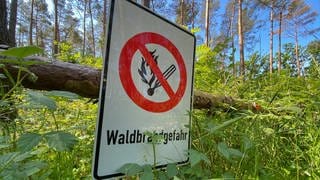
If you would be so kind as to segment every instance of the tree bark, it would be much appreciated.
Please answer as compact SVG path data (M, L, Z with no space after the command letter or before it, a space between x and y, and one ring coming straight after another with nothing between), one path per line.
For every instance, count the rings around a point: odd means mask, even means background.
M281 58L281 53L282 55L281 50L281 46L282 46L281 42L282 38L281 39L282 31L282 9L279 15L279 28L278 43L278 72L280 75L281 71L281 63L282 65Z
M34 20L35 32L35 38L36 46L39 46L39 37L40 39L39 30L39 26L38 22L39 23L38 19L39 15L39 7L36 6L35 16Z
M81 65L64 62L56 60L52 61L46 58L37 56L26 58L26 60L35 60L40 62L39 64L30 66L28 69L37 76L37 80L34 82L27 78L23 81L23 85L27 88L35 89L40 90L61 90L73 92L78 94L81 96L91 98L97 98L99 93L99 87L100 83L101 71L97 69L88 67ZM11 76L16 76L18 72L16 68L12 66L7 66L8 71L13 75ZM2 69L0 69L1 74Z
M150 0L143 0L143 5L148 8L150 8Z
M299 52L298 39L297 25L295 28L295 55L296 59L297 73L298 77L302 76L301 75L301 68L299 56Z
M107 0L102 1L104 2L103 9L103 19L102 23L103 29L103 38L102 39L104 40L106 36L106 32L107 20Z
M194 29L195 25L195 0L192 0L191 12L192 14L192 29Z
M9 30L9 46L14 47L16 46L16 38L15 34L16 32L17 16L17 9L18 3L17 5L17 0L11 0L10 13Z
M242 13L242 0L238 0L238 31L239 45L240 61L240 75L243 76L245 75L245 69L244 54L243 31Z
M181 10L180 14L180 17L181 25L184 25L184 0L180 0L180 4L181 2L180 7L180 12Z
M84 5L83 20L83 43L82 52L82 56L86 55L85 54L86 48L86 12L87 8L86 10L87 4L87 0L84 0Z
M273 25L274 19L273 21L274 7L273 9L274 5L274 1L272 0L271 2L270 17L270 44L269 43L270 47L270 51L269 54L270 52L269 59L269 68L270 76L273 72Z
M7 1L5 0L0 0L0 45L3 44L8 45L9 43L9 34L7 26L8 25L7 18L7 3L6 5Z
M99 91L101 74L101 70L94 68L89 67L82 65L69 63L56 60L52 61L47 58L36 56L26 58L26 60L35 60L41 62L42 64L33 65L28 68L30 72L34 73L37 77L37 81L32 81L26 77L22 83L25 88L40 90L60 90L73 92L78 94L83 97L92 98L99 98ZM232 109L242 109L259 110L255 103L248 103L237 100L229 96L221 95L214 95L204 92L195 90L193 98L193 107L196 109L206 109L213 110L219 108L228 111ZM17 76L18 70L14 66L10 66L6 66L6 67L12 76ZM1 74L2 69L0 69Z
M210 6L209 8L210 4L210 1L208 0L206 0L206 4L205 17L205 33L206 31L205 36L206 40L205 42L208 47L209 47L209 21L210 23L209 18L210 20L209 12Z
M33 45L33 32L32 34L33 30L33 21L34 23L33 19L34 5L34 0L32 0L31 3L31 10L30 17L29 32L29 45Z
M53 55L55 55L59 53L58 43L60 42L59 29L58 13L58 0L54 0L54 15L55 19L54 28L54 42Z
M93 55L95 58L96 54L95 41L94 28L93 21L92 8L91 6L92 0L89 0L88 3L89 12L90 16L91 30L92 41L93 51Z
M234 1L232 4L232 14L230 20L230 27L229 32L230 30L231 44L231 51L232 49L231 55L231 59L233 71L233 75L235 78L237 73L236 71L235 54L235 49L234 30L233 26L235 15L236 8L235 6L236 2Z

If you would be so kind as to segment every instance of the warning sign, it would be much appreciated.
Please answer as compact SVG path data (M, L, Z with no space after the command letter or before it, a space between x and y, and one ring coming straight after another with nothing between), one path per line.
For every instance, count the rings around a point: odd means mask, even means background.
M161 168L170 163L185 164L188 160L188 150L190 146L190 128L191 118L189 113L192 109L192 93L195 38L191 33L130 0L111 0L110 17L108 27L108 34L105 51L105 59L101 82L99 108L95 139L95 145L93 165L93 177L97 179L110 178L124 175L118 171L122 166L128 163L135 163L141 165L154 164L154 153L156 157L156 167ZM160 139L153 150L152 141L152 136L156 136Z
M144 32L136 35L127 41L120 54L119 71L121 82L126 92L131 99L135 103L142 108L148 111L153 112L164 112L169 110L176 106L179 102L183 96L185 92L187 79L187 74L185 65L182 56L177 48L167 39L161 35L156 33L148 32ZM165 101L161 102L154 102L145 98L139 91L134 83L132 76L131 67L133 59L134 61L133 55L137 52L135 51L140 51L143 57L143 63L142 67L138 71L141 78L143 82L149 85L149 87L147 91L150 96L154 95L154 90L162 86L169 98ZM171 53L178 65L178 69L180 73L179 85L177 91L175 92L167 80L175 72L177 68L172 63L167 69L163 70L160 69L157 63L158 56L151 55L157 50L150 53L146 46L148 44L156 44L161 46L165 48L170 53ZM149 66L151 70L152 77L148 80L147 80L145 71L146 67L144 66Z

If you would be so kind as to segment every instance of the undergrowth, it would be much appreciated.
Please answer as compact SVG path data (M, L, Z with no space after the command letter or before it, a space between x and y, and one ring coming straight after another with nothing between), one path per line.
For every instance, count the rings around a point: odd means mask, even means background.
M235 99L252 104L258 105L258 109L242 108L237 108L227 104L218 109L200 110L193 110L192 115L193 120L191 130L192 145L189 151L189 163L183 167L172 164L161 170L155 170L152 165L143 165L127 164L119 170L129 179L134 179L138 177L142 179L207 179L214 178L237 179L320 179L320 82L316 68L314 76L297 77L291 76L289 71L283 70L282 74L275 73L271 75L263 73L253 75L247 74L247 79L233 77L230 73L216 71L218 64L212 64L213 60L217 55L204 47L199 54L195 72L195 88L201 90L220 95L230 95ZM95 126L98 105L87 102L89 101L70 92L52 91L47 92L24 89L20 82L24 78L33 77L32 73L26 70L27 64L23 64L21 60L26 55L38 53L38 48L26 49L31 53L24 54L20 51L7 54L19 59L14 64L27 74L14 79L6 70L5 65L0 63L2 70L0 74L1 89L0 100L0 179L91 179L91 166Z

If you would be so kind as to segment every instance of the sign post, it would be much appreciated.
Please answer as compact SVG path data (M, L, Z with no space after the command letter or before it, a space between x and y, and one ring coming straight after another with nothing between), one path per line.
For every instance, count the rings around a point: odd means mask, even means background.
M161 137L161 142L155 146L156 164L159 169L170 163L184 164L188 161L188 150L190 146L190 128L191 118L189 114L192 108L192 93L195 38L192 34L145 8L129 0L112 0L105 55L105 63L103 71L103 77L101 85L99 111L95 141L95 145L93 165L93 175L96 179L116 177L122 175L118 171L121 166L128 163L136 163L142 165L154 163L150 132Z

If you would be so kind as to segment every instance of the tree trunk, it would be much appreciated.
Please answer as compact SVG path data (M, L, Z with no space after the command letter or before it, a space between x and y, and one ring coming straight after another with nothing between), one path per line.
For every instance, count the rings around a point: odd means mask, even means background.
M194 11L195 7L195 0L192 0L192 5L191 9L192 17L192 29L194 29L195 21L195 9Z
M240 75L243 76L245 75L245 70L244 53L243 30L242 13L242 0L238 0L238 32L239 44L240 60Z
M273 0L272 0L271 4L270 15L270 33L269 31L270 35L270 50L269 54L270 52L269 59L269 68L270 76L273 72L273 24L274 20L273 19L274 10L273 6L274 8L274 4Z
M91 4L92 0L89 0L88 3L89 12L90 16L91 28L92 42L93 50L93 54L94 58L96 56L95 41L94 29L93 20L92 9Z
M180 0L180 4L181 2L180 7L180 17L181 25L184 25L184 0Z
M85 4L87 4L87 0L84 0L84 5L83 20L83 43L82 52L82 56L84 56L86 51L86 14L87 8L86 10L87 5Z
M17 0L11 0L10 13L9 30L9 46L14 47L16 46L16 32L17 16L17 9L18 3L17 5Z
M43 32L40 28L39 35L40 40L38 41L40 41L39 46L40 48L45 49L44 37Z
M7 3L6 5L7 1L5 0L0 0L0 45L2 44L9 45L9 34L7 26L8 25L7 18Z
M22 36L21 23L19 26L18 34L19 32L18 37L18 46L22 46Z
M64 62L55 60L53 61L46 58L36 56L38 57L30 57L25 59L30 61L30 59L38 61L42 63L37 65L30 66L28 69L32 72L37 76L37 82L32 82L27 78L23 81L23 85L27 88L42 90L63 90L67 91L74 92L84 97L94 98L98 97L100 81L101 74L100 70L93 68L88 67L81 65L69 63ZM11 66L7 66L8 70L13 76L17 75L18 71L15 67ZM0 73L2 70L0 68Z
M148 8L150 8L150 0L143 0L143 5Z
M33 36L32 38L33 34L33 21L34 23L33 18L34 4L34 0L32 0L31 3L31 11L30 16L29 31L29 45L33 45Z
M298 34L297 30L298 32L297 25L295 28L295 54L296 60L297 70L297 74L299 78L301 75L301 68L299 56L299 52L298 39Z
M58 44L60 41L59 32L59 28L58 13L58 0L54 0L54 16L55 20L54 27L54 42L53 55L57 55L59 53L59 49Z
M281 71L281 63L282 65L281 58L281 45L282 47L281 43L282 27L282 9L279 15L279 28L278 43L278 72L280 75Z
M26 58L26 60L35 60L41 62L45 62L46 64L33 65L28 68L30 72L34 73L38 77L36 81L30 81L27 77L22 83L24 87L33 89L42 90L60 90L73 92L78 94L81 96L89 98L99 98L99 90L101 74L101 70L84 66L84 65L75 64L59 61L56 60L52 61L46 58L35 56ZM259 110L255 103L248 103L237 100L229 96L219 95L214 95L207 93L195 90L193 100L193 107L196 109L207 109L212 110L218 108L228 111L235 108L241 110L246 109L255 110ZM18 72L15 66L8 66L6 67L12 76L16 76ZM0 69L1 74L2 69Z
M107 20L107 0L104 0L103 11L103 23L102 21L103 29L103 42L106 36L106 32Z
M235 52L234 37L234 33L233 26L235 25L233 25L235 14L236 9L235 4L235 0L234 3L232 5L232 13L230 21L230 29L231 45L231 51L232 49L231 59L233 70L233 76L236 77L236 72L237 74L236 70L235 57Z
M210 1L208 0L206 0L206 4L205 17L205 33L206 31L205 36L206 40L205 41L206 44L209 48L209 35L210 37L209 33L209 29L210 27L209 28L210 23L209 25L210 20L209 22L210 17L209 12L210 6L209 8L210 4Z
M36 6L35 19L34 17L35 22L34 20L35 32L36 41L35 39L36 42L36 46L39 46L39 40L40 36L39 31L39 26L38 22L39 24L38 19L39 14L39 10Z

